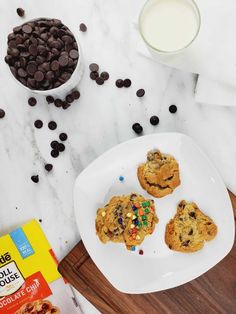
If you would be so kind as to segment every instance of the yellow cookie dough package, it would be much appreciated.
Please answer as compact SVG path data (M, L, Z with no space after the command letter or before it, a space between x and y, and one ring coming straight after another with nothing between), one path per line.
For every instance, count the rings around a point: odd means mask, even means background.
M21 227L0 238L0 314L52 314L69 314L80 313L71 287L66 283L57 270L57 262L54 254L39 224L36 220L32 220Z

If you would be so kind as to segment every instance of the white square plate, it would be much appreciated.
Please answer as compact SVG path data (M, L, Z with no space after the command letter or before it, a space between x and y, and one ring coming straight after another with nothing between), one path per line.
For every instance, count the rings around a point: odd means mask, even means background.
M189 137L178 133L163 133L140 137L121 144L106 152L87 167L77 178L74 191L76 221L84 244L91 257L99 269L115 288L126 293L145 293L163 290L183 284L201 275L215 265L227 255L231 249L234 241L234 220L232 207L227 190L215 168L204 154ZM103 245L96 236L95 225L96 209L104 205L110 195L121 193L139 192L146 197L154 199L159 222L156 226L154 233L145 239L140 248L144 251L144 255L139 255L137 250L133 252L126 250L125 245L110 243ZM175 214L177 205L183 199L196 202L204 213L212 218L218 227L218 233L215 239L205 244L202 250L190 254L175 252L168 248L164 240L165 227L168 222ZM146 153L153 148L159 148L162 152L171 154L177 159L180 168L181 184L172 194L160 199L156 199L150 196L141 188L136 177L136 170L138 165L146 160ZM124 176L124 182L119 181L120 174Z

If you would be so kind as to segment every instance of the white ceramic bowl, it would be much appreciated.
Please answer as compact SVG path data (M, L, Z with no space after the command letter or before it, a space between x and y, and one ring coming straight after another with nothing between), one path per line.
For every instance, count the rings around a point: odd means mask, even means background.
M78 50L79 56L78 61L76 67L69 80L65 82L65 83L56 88L51 89L47 90L37 90L31 89L26 86L19 81L12 73L11 73L9 65L8 67L12 77L16 80L15 81L28 91L28 92L33 93L40 95L48 96L49 95L54 97L55 98L64 98L67 93L68 93L75 88L78 84L82 77L84 68L83 67L83 59L81 46L78 37L71 27L70 29L66 24L64 24L62 20L63 24L71 31L74 36L75 39L78 46ZM40 17L28 21L22 24L24 24L28 22L34 22L35 20L46 19L54 19L50 17Z

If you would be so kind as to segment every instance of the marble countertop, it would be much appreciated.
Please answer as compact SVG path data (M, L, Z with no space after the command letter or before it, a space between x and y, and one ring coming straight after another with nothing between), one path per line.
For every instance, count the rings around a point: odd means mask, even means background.
M32 1L28 0L1 0L0 5L1 18L0 23L1 30L0 67L0 92L1 98L0 107L6 111L6 117L0 121L0 209L0 229L1 235L24 223L31 218L42 219L42 226L59 260L81 239L75 222L73 208L73 185L78 174L94 159L112 146L136 136L132 129L132 124L137 121L143 125L145 135L156 132L177 131L190 135L208 155L221 173L226 184L232 191L236 193L236 183L232 174L235 173L236 147L236 112L236 108L207 106L195 102L194 95L197 77L159 64L139 54L136 48L140 38L133 25L144 0L117 1L103 0L68 0L64 2L53 0ZM59 18L78 34L83 49L85 72L79 87L81 98L66 111L47 104L43 97L37 97L38 105L30 108L27 101L31 94L15 82L3 60L6 50L6 38L12 27L32 18L44 16ZM110 79L101 87L90 79L88 65L92 62L97 62L101 69L110 72ZM50 142L58 137L61 131L68 133L65 152L55 159L50 156ZM117 78L131 78L132 86L127 89L117 89L114 83ZM81 307L84 313L92 313L96 311L79 295ZM149 124L149 118L153 115L158 115L160 119L159 125L155 127ZM47 123L51 120L57 121L58 129L53 132L47 128ZM16 15L16 7L24 7L26 14L25 20ZM44 162L52 163L55 167L51 173L45 173ZM144 88L147 94L142 98L136 98L136 90L140 88ZM33 126L35 119L41 119L45 126L39 130ZM177 104L178 110L176 114L170 114L168 108L170 104ZM82 21L87 25L88 31L84 33L79 32L79 25ZM40 174L40 183L34 184L30 178L34 174Z

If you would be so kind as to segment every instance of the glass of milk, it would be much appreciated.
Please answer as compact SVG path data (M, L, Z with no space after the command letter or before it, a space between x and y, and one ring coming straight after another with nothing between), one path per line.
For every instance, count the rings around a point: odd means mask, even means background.
M139 18L139 28L141 35L148 46L155 50L156 52L165 54L178 53L190 45L195 39L199 33L201 21L199 9L193 0L148 0L141 11Z

